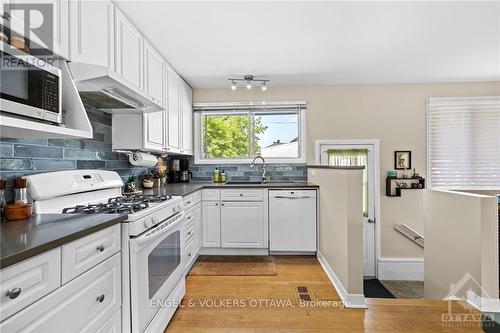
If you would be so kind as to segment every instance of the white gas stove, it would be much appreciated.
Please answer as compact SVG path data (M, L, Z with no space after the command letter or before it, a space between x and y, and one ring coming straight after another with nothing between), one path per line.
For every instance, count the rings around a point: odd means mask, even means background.
M59 214L92 214L125 213L127 218L121 226L122 242L122 332L156 332L164 330L184 295L185 290L184 269L185 265L184 246L184 222L183 202L181 197L160 195L142 195L130 197L122 196L123 181L116 172L101 170L71 170L27 176L28 190L36 214L52 213ZM160 308L156 304L164 304Z

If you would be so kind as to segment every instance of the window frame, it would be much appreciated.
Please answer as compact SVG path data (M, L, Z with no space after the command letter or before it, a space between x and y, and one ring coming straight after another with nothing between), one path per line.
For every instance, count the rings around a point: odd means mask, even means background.
M266 163L271 164L302 163L306 163L306 109L305 102L244 102L240 103L200 103L194 105L194 154L195 164L250 164L254 157L244 158L216 158L212 159L203 157L203 140L202 115L212 111L201 110L206 106L209 105L215 113L226 113L230 114L245 113L249 114L253 112L256 113L268 111L277 112L290 112L292 108L296 108L298 113L298 132L299 156L295 158L275 157L276 158L265 157ZM218 105L221 109L216 109ZM272 106L279 106L275 108ZM284 106L289 105L289 107Z

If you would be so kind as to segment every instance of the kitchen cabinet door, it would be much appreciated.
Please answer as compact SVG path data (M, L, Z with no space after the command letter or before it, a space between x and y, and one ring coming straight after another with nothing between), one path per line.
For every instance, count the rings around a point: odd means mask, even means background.
M42 17L46 24L42 23L40 27L36 29L31 29L29 36L25 36L36 43L51 50L55 54L60 56L65 59L68 59L68 51L69 37L68 33L69 15L69 0L48 0L41 2L41 5L50 5L52 9L52 18ZM21 34L24 33L24 19L26 10L38 10L37 2L32 0L16 0L7 2L11 7L11 17L10 24L13 29ZM52 41L52 46L47 44L48 39ZM40 7L41 14L44 15L43 8ZM3 0L1 9L3 10Z
M97 1L74 0L70 2L70 61L106 67L110 69L114 69L114 4L109 0Z
M192 97L192 90L181 78L181 82L182 90L181 88L182 108L182 118L181 135L182 139L181 144L181 153L188 155L193 155L193 120Z
M264 215L264 207L263 202L223 202L221 209L221 242L223 248L265 248L264 233L264 226L265 222Z
M121 11L115 7L115 23L116 45L115 49L116 71L125 81L135 88L143 89L143 36Z
M167 131L166 135L167 139L166 141L167 145L166 150L170 152L180 152L180 114L179 81L180 79L177 74L171 68L167 68L167 79L168 83L167 92L167 101L168 105L167 110Z
M144 146L147 150L158 151L164 151L164 130L163 125L164 121L165 111L157 111L159 112L149 113L143 115L144 119L143 123L144 127Z
M202 243L203 247L220 247L221 243L221 217L220 202L202 202Z
M145 40L144 43L144 89L146 93L150 95L153 101L159 104L164 106L164 97L165 91L164 86L165 76L164 72L165 68L165 61L154 47L150 43Z

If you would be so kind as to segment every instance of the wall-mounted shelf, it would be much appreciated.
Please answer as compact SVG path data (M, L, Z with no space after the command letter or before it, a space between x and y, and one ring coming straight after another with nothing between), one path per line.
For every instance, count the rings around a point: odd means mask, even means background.
M420 177L418 178L409 178L391 177L387 177L386 180L386 196L391 197L401 197L401 194L402 190L420 190L425 188L425 178ZM395 181L403 181L407 183L408 184L409 182L409 187L400 187L396 186L393 192L393 182L397 182ZM411 187L411 183L415 183L419 184L420 187L414 188Z

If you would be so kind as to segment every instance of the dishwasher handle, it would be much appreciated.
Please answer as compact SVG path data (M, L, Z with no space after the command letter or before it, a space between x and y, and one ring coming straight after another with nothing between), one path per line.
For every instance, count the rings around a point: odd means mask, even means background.
M289 199L291 200L302 199L313 198L310 196L283 196L277 195L279 196L274 196L274 198L281 199Z

